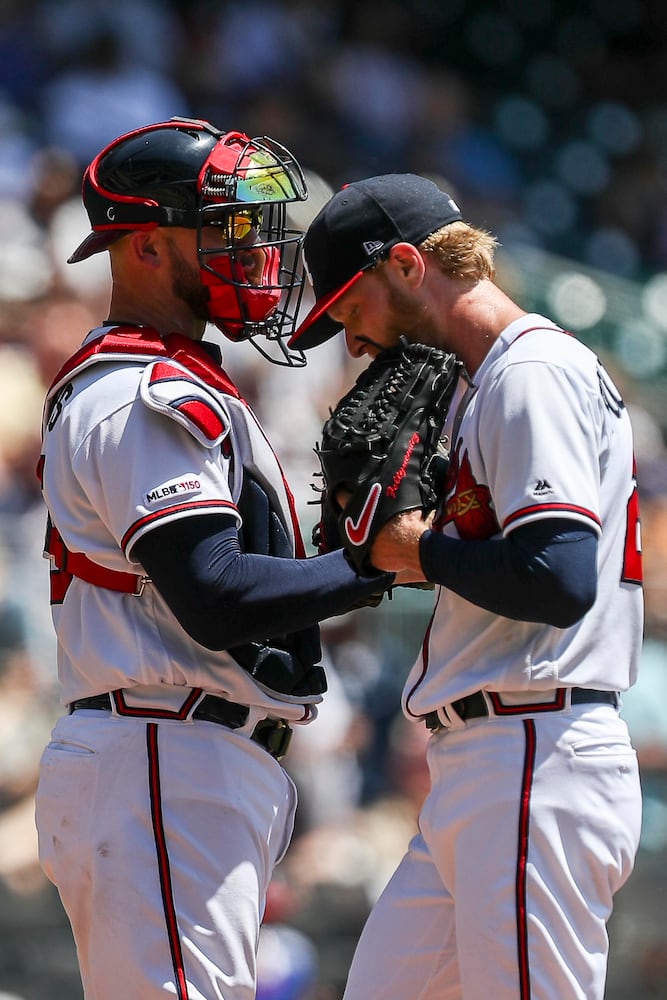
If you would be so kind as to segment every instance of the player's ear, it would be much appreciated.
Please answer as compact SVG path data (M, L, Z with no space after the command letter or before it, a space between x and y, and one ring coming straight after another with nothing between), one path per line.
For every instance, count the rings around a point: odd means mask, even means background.
M399 243L390 248L388 260L398 275L412 287L418 287L423 280L425 272L425 262L417 247L409 243Z
M160 247L155 235L156 231L131 231L123 241L125 253L144 267L155 268L159 265L160 255Z

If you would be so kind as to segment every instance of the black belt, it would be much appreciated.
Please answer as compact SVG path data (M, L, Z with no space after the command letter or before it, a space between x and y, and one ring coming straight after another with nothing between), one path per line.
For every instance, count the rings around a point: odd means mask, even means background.
M242 727L248 719L249 707L217 696L205 695L193 711L191 718L219 724L233 730ZM249 738L264 748L274 759L280 759L285 756L292 736L292 728L283 720L268 718L258 722ZM77 700L69 704L69 714L78 709L86 709L112 711L111 694L106 694ZM150 718L150 709L147 709L145 718Z
M470 695L452 702L451 706L458 717L464 721L489 716L488 702L481 690ZM553 702L503 706L493 714L501 716L509 716L523 714L538 714L563 710L565 706L565 689L558 689L562 697L558 697ZM619 693L578 687L572 687L571 692L571 704L602 703L617 706L619 701ZM432 730L444 728L437 711L433 711L422 717L427 727ZM493 701L494 693L489 692L488 695ZM444 710L445 718L448 713ZM502 696L495 696L499 700Z

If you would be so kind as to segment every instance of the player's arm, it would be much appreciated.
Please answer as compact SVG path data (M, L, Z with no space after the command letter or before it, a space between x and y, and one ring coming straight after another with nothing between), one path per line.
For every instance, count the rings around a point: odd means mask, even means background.
M292 633L344 612L387 589L394 578L393 574L381 573L371 577L359 577L346 561L341 550L311 559L296 559L246 553L242 551L235 522L231 517L216 515L186 518L154 529L136 542L133 552L183 628L199 643L210 649L224 649L271 636Z
M597 534L582 522L553 518L530 523L517 528L503 538L477 541L460 540L429 530L424 531L417 542L420 563L427 580L444 586L477 606L511 619L544 623L565 629L579 621L595 601L597 585Z
M522 524L502 537L484 540L463 540L430 531L415 511L394 519L379 533L370 554L373 566L393 570L420 567L428 581L442 585L474 604L499 615L518 620L539 622L562 628L575 624L589 609L595 600L597 584L597 529L592 516L589 521L555 516ZM595 511L597 503L598 458L592 437L582 433L582 392L578 382L563 365L544 365L540 360L507 365L494 383L494 391L484 402L476 435L488 459L484 469L500 524L530 498L529 491L522 497L519 484L534 482L534 455L561 455L561 462L551 462L550 479L559 483L561 492L550 499L565 500L577 496L579 509ZM597 418L594 409L585 411L593 426ZM514 476L504 474L513 467Z

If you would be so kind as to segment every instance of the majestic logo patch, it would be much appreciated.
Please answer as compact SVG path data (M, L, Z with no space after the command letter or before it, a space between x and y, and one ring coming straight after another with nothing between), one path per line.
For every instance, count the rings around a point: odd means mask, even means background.
M368 537L373 518L382 492L382 487L381 483L375 483L371 488L355 523L351 516L345 517L344 526L345 532L351 543L358 546L364 544Z
M201 481L193 475L186 475L185 477L166 482L155 487L146 493L145 500L147 506L151 506L164 500L169 498L180 497L197 494L201 491Z
M553 493L553 489L550 483L545 479L541 479L537 481L535 486L533 490L533 495L538 496L545 496Z

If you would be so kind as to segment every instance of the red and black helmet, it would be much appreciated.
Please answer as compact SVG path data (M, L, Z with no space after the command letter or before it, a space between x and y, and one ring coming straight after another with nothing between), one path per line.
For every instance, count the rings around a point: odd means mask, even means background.
M209 319L232 340L250 339L265 357L280 364L304 364L302 352L289 352L283 342L293 333L303 288L302 232L288 228L286 206L308 196L301 166L286 148L269 137L250 138L241 132L222 132L206 121L176 118L134 130L114 140L97 155L83 175L82 198L93 230L68 259L71 264L106 249L130 231L170 226L196 229L202 283L209 293ZM260 282L250 284L236 256L251 226L256 229L265 260ZM226 224L224 246L213 251L203 248L200 236L203 226ZM279 344L279 356L268 352L252 339L260 335Z

